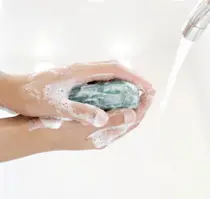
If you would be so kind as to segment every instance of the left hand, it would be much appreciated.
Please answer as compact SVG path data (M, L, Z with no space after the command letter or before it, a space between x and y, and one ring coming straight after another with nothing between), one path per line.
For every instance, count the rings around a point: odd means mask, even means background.
M14 78L12 93L9 100L11 109L23 115L35 117L47 117L51 116L59 118L66 118L71 119L97 127L105 126L109 118L108 114L104 111L96 107L68 100L68 94L72 87L82 83L86 83L91 81L104 80L108 80L116 78L126 80L131 82L144 92L141 97L141 101L137 110L136 109L137 119L136 123L138 124L141 120L149 107L151 103L151 99L155 93L151 85L141 77L133 73L117 61L109 61L107 62L99 62L84 64L74 64L67 67L53 68L49 70L35 74L17 77ZM12 94L16 94L14 98L11 98Z

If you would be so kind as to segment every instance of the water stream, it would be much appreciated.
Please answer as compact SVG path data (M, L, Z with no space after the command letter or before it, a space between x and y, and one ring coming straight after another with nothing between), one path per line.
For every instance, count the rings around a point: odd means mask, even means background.
M167 106L167 104L169 100L172 90L176 82L176 79L181 69L186 58L193 43L194 42L192 42L188 40L183 37L180 42L180 44L178 48L175 61L172 67L172 69L169 75L169 76L165 92L163 99L161 102L160 107L160 114L162 115L164 112Z

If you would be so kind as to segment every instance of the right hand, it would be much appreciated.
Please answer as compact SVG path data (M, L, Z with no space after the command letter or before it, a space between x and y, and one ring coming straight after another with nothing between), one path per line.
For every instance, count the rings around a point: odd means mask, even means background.
M124 109L114 110L107 112L109 119L107 123L104 127L97 128L91 125L84 125L76 121L66 122L61 122L60 120L52 119L32 119L29 126L30 131L42 131L48 135L50 146L50 150L83 150L98 149L102 149L111 144L116 140L130 132L139 125L141 121L145 115L152 102L152 96L153 92L151 92L141 98L140 106L136 111L131 109Z
M92 125L83 125L80 123L75 121L69 122L63 122L60 128L56 129L44 128L47 123L46 119L44 124L38 119L33 119L29 126L29 131L33 130L32 134L37 134L41 133L45 134L45 138L47 137L48 146L50 146L50 150L81 150L102 149L107 146L130 131L133 127L136 121L136 114L134 110L130 109L123 109L114 111L107 112L110 118L105 126L100 128L93 127ZM57 120L52 119L48 120L50 124L56 123Z

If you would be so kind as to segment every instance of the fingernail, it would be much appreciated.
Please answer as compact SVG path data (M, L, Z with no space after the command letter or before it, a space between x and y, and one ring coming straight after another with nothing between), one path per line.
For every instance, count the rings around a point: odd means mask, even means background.
M93 118L93 125L96 127L101 127L105 126L109 119L108 113L107 115L104 111L99 111L101 110L97 111L95 118Z
M125 110L124 113L124 120L125 124L129 124L132 123L136 121L136 115L135 111L131 109L132 110L127 109L129 110Z

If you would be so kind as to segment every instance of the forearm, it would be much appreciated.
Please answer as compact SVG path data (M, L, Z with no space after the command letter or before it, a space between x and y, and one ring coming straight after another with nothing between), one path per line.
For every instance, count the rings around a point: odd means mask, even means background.
M11 75L0 71L0 107L9 109L16 112L17 111L16 108L19 107L20 101L23 101L19 95L20 95L21 87L26 78L27 80L27 75Z
M31 155L38 153L49 151L50 149L48 142L48 136L45 130L43 129L31 132L28 129L28 118L26 118L18 116L19 117L12 118L0 119L0 162L8 161L11 160Z
M11 86L12 82L11 81L12 79L10 75L5 73L1 71L0 72L0 106L3 107L7 105L8 103L9 96L11 92Z

